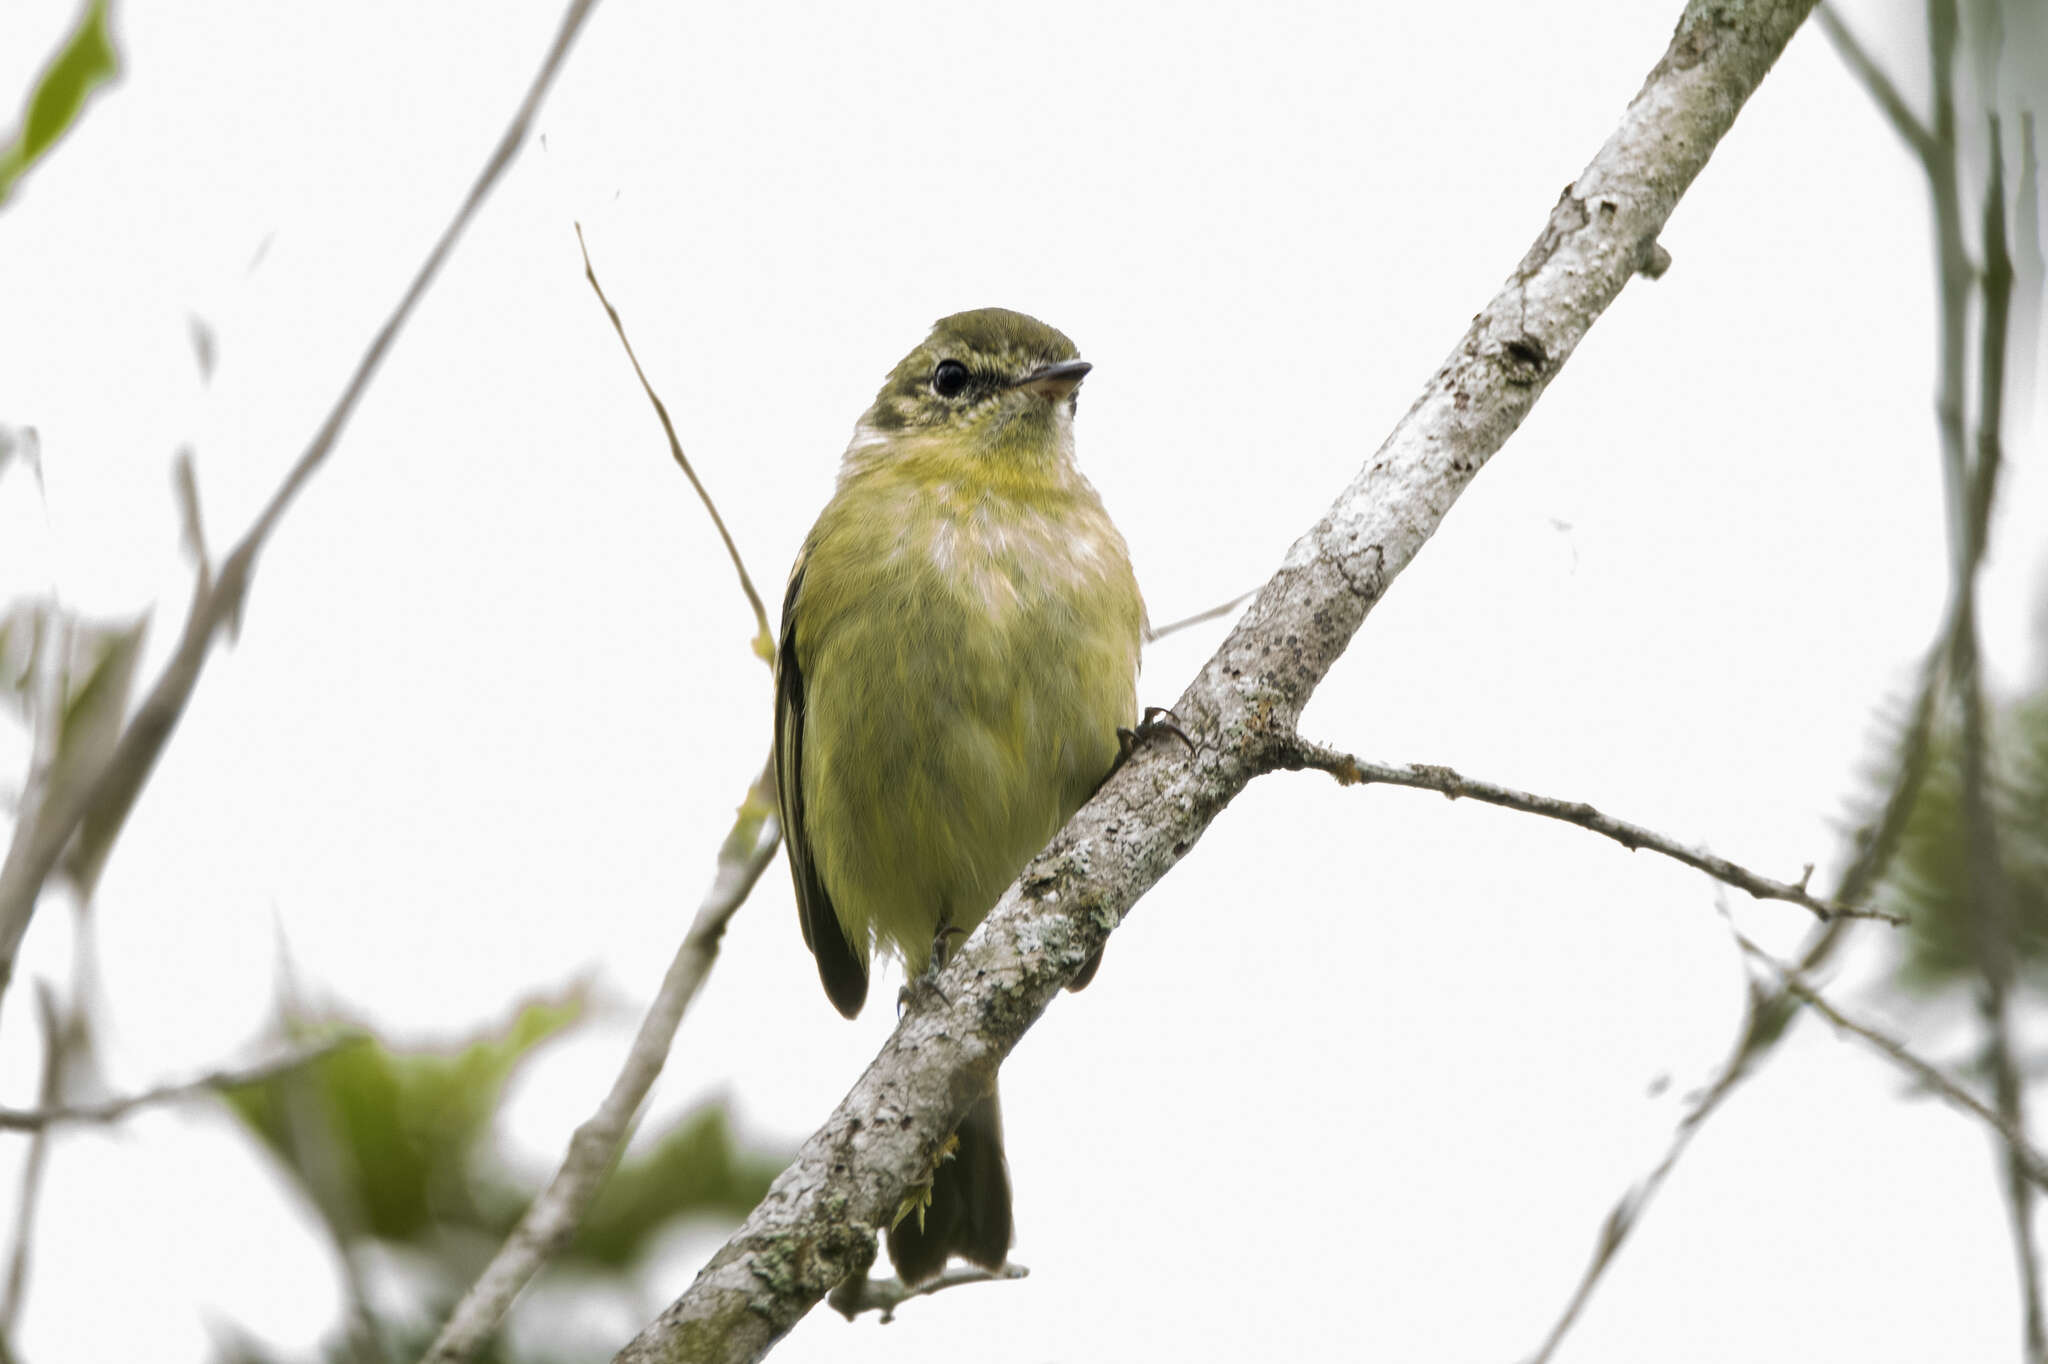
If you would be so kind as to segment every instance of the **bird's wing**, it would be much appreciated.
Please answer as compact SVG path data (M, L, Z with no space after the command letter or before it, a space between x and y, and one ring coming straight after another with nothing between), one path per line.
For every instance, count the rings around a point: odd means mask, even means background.
M800 556L793 570L785 598L776 670L776 720L774 746L778 793L788 860L791 867L804 942L814 955L825 991L836 1008L847 1018L858 1016L869 986L866 966L848 941L829 896L812 861L806 824L802 766L806 713L806 695L797 642L799 605L806 560Z

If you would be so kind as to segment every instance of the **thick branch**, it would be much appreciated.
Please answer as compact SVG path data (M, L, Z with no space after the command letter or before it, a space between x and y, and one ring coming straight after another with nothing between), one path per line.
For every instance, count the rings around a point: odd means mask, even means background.
M1537 241L1392 434L1268 582L1173 710L1202 746L1192 759L1174 745L1153 745L1124 766L1034 861L936 981L912 1002L878 1058L689 1290L619 1354L622 1361L758 1359L836 1284L871 1261L875 1234L1020 1037L1144 891L1169 870L1252 777L1269 768L1302 707L1378 600L1637 270L1656 261L1655 240L1679 199L1810 8L1812 0L1693 0L1667 50L1604 147L1556 205Z
M1785 883L1760 874L1705 849L1687 845L1642 826L1613 817L1584 802L1547 797L1469 778L1445 766L1385 764L1363 759L1294 737L1283 745L1279 765L1290 769L1307 768L1329 773L1342 784L1387 784L1438 792L1453 800L1463 797L1564 822L1608 838L1633 851L1648 850L1680 862L1760 899L1780 900L1802 906L1824 921L1837 917L1870 918L1898 925L1903 918L1890 912L1833 902L1811 894L1804 875L1799 883Z

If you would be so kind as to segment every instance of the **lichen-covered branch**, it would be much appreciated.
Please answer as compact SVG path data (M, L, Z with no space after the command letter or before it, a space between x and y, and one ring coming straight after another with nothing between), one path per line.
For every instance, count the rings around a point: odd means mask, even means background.
M1662 264L1655 240L1675 206L1809 10L1813 0L1692 0L1669 46L1608 141L1552 209L1540 235L1393 432L1283 562L1173 709L1199 751L1156 743L1140 751L1054 839L937 978L935 989L917 993L880 1054L747 1220L680 1297L619 1354L621 1362L757 1360L828 1292L872 1261L874 1236L1020 1037L1138 899L1186 853L1220 811L1253 777L1273 768L1303 706L1386 589L1435 530L1465 487L1513 432L1601 314L1638 270Z

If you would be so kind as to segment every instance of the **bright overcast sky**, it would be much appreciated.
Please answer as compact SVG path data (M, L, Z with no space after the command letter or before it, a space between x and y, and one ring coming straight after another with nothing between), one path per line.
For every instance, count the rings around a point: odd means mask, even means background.
M393 352L345 438L261 559L240 645L218 652L104 879L96 907L108 1085L122 1091L250 1055L274 1012L280 943L305 989L410 1042L456 1038L499 1021L517 998L594 976L612 1016L545 1054L514 1091L510 1150L538 1178L600 1095L710 873L714 849L769 743L770 690L733 577L580 275L575 222L767 596L829 491L840 449L882 375L944 312L1001 303L1062 327L1095 364L1079 414L1080 459L1127 534L1155 620L1178 618L1259 583L1386 432L1523 251L1662 52L1679 0L1374 6L783 6L610 0L587 29L522 156ZM857 1361L1341 1357L1510 1361L1535 1348L1570 1292L1612 1201L1654 1158L1739 1020L1744 981L1710 882L1574 830L1413 792L1351 791L1311 774L1258 782L1134 913L1088 992L1059 1000L1003 1072L1019 1241L1030 1280L915 1302L888 1328L814 1311L777 1359ZM1670 274L1629 288L1360 634L1306 715L1314 738L1597 803L1781 876L1838 866L1846 794L1944 601L1927 214L1919 174L1816 30L1801 33L1669 225ZM156 610L148 672L165 656L189 588L170 488L172 452L191 445L214 543L236 536L297 454L492 143L557 24L556 3L208 3L121 7L124 77L0 213L0 422L40 429L46 496L16 469L0 485L0 597L45 591L98 616ZM1986 1134L1811 1025L1711 1124L1566 1347L1565 1360L2015 1358L2018 1303ZM209 1321L234 1321L303 1356L338 1309L336 1268L252 1143L203 1108L56 1143L20 1347L35 1364L206 1357ZM819 991L779 864L743 911L657 1092L652 1122L718 1092L755 1139L794 1142L820 1122L882 1040L889 1008L843 1023ZM2045 489L2023 453L1994 545L1986 624L2001 679L2029 667ZM556 1292L537 1316L589 1312L618 1343L683 1287L716 1238L682 1237L627 1302ZM56 44L71 2L0 6L0 117ZM37 1048L29 987L0 1012L0 1103L31 1101ZM1917 4L1843 6L1917 96ZM1220 621L1150 651L1141 697L1169 704L1223 632ZM19 980L69 978L69 915L53 897L31 931ZM1804 912L1727 895L1739 924L1790 951ZM1873 952L1835 988L1869 1009ZM218 342L210 383L192 355L195 316ZM0 1211L24 1143L0 1139ZM1960 1033L1915 1032L1950 1057Z

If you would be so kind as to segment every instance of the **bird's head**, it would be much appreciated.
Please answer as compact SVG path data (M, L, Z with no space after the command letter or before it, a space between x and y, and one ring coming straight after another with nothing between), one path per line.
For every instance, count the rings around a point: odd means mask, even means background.
M1020 468L1072 456L1072 423L1078 387L1090 368L1064 334L1026 315L997 307L954 314L937 322L928 337L893 369L856 429L853 452L886 454L892 447L906 450L944 444L981 460L1003 462Z

